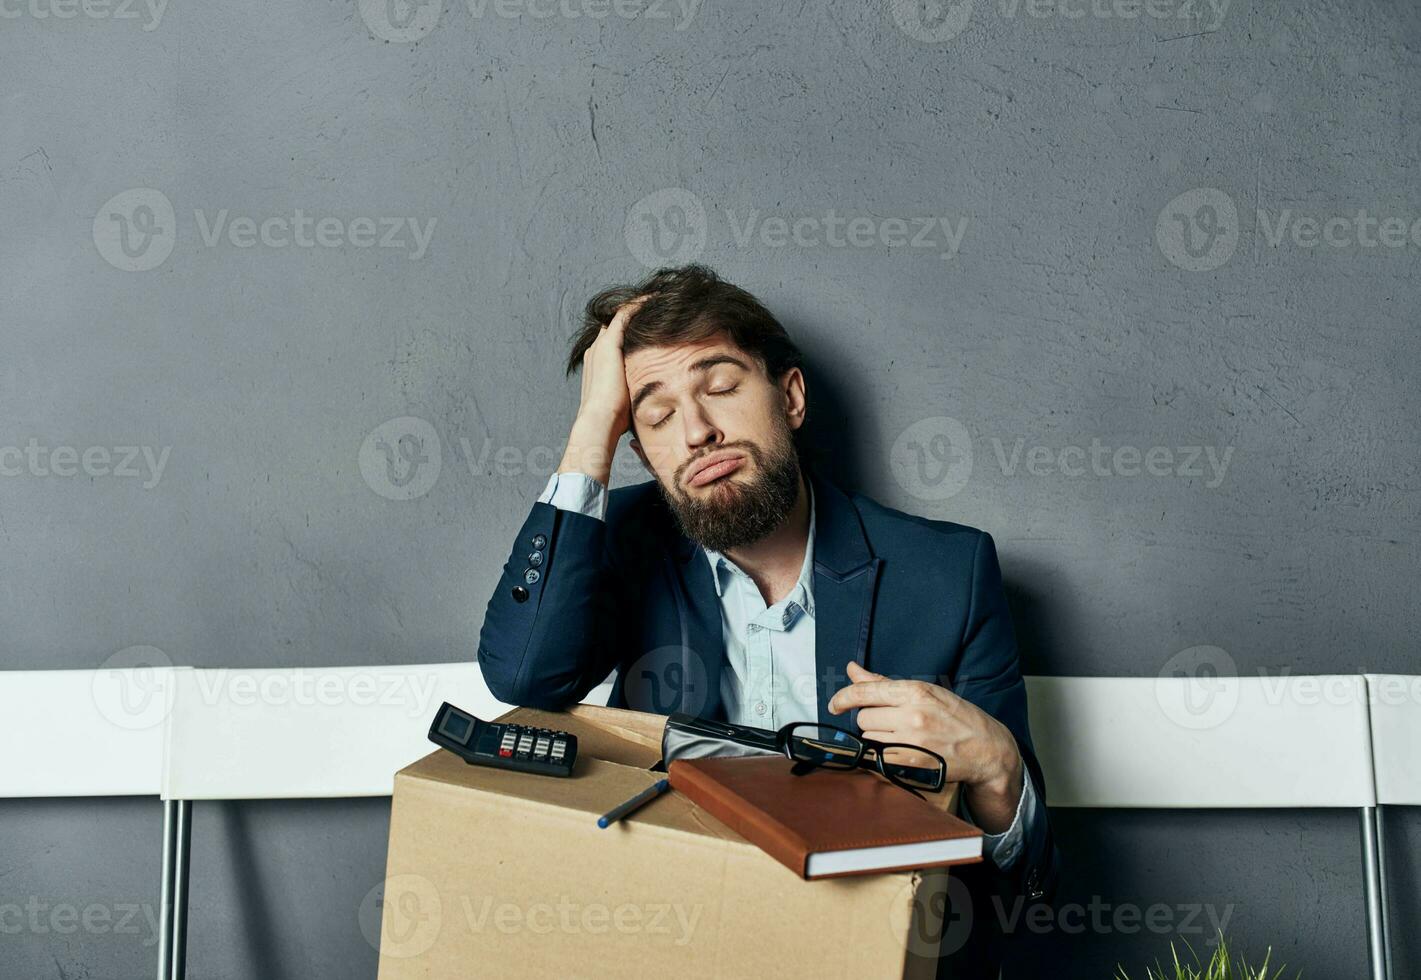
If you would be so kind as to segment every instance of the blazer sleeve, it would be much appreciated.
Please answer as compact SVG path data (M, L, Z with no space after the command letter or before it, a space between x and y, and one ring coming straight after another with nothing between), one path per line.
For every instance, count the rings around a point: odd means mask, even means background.
M540 502L534 504L518 533L487 608L479 639L477 657L490 692L502 702L557 711L580 700L612 671L618 643L617 578L607 549L607 523L595 517Z
M1002 722L1014 735L1025 767L1024 777L1032 780L1038 806L1024 827L1023 856L1008 869L999 873L1003 880L999 882L1008 896L1049 901L1055 892L1061 864L1047 809L1046 785L1029 733L1026 691L994 542L989 534L981 532L973 556L971 596L962 645L962 655L952 690Z

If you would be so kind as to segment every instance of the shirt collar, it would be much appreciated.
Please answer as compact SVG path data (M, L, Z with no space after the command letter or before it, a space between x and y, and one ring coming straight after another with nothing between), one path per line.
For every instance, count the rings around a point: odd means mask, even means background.
M805 480L806 492L810 502L809 527L804 557L796 586L786 598L799 603L809 616L814 617L813 578L815 534L815 501L811 481ZM723 595L721 568L744 575L745 573L722 553L701 546L712 568L712 576L718 597Z

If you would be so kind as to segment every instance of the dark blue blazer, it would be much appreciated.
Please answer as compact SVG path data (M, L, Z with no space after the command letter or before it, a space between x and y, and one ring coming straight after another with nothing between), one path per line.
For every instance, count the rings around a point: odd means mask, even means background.
M857 712L835 717L826 711L829 697L848 682L845 666L851 659L892 678L916 678L944 686L998 719L1013 733L1041 803L1042 818L1024 845L1024 855L1006 874L987 861L953 870L972 891L973 911L971 935L954 961L954 976L979 976L1000 956L999 911L986 900L995 895L1012 920L1015 902L1050 898L1058 875L1058 857L1045 811L1046 787L1029 735L1026 695L995 548L990 535L967 526L915 517L842 490L810 471L815 498L814 601L819 720L857 731ZM708 560L680 531L653 481L610 491L605 522L536 502L520 530L486 613L477 655L491 693L504 702L557 710L577 702L615 671L611 705L664 714L677 711L724 719L719 682L724 656L720 608Z

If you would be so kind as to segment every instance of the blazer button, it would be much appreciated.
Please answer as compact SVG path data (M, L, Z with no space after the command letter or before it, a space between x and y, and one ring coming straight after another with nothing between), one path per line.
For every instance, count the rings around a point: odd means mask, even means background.
M519 603L526 602L529 597L529 592L524 586L515 586L511 591L512 596L515 601Z
M540 577L540 572L534 568L525 569L523 577L525 582L530 585L536 583Z
M540 533L533 536L531 542L533 549L541 549L546 545L547 541L546 536Z
M543 561L543 552L539 550L535 550L528 554L527 559L529 565L535 567L540 566Z

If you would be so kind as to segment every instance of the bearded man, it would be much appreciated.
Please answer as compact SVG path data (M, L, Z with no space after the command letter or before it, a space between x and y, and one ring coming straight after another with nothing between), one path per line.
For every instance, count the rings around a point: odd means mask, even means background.
M1041 774L1028 731L1025 689L993 539L975 528L910 515L840 489L801 462L795 438L806 418L807 393L800 352L776 319L754 296L699 265L660 270L639 284L609 288L590 300L566 372L581 370L581 399L561 464L521 527L486 612L477 655L491 693L504 702L557 710L579 701L610 675L615 675L610 705L666 714L677 711L770 730L801 720L835 725L874 740L922 746L944 757L948 779L960 783L959 814L982 828L985 861L952 870L967 887L971 909L952 908L948 916L971 923L967 934L943 945L939 975L996 980L1004 952L1004 923L1022 921L1023 903L1050 898L1059 871ZM631 446L653 480L609 491L613 453L628 430Z

